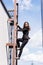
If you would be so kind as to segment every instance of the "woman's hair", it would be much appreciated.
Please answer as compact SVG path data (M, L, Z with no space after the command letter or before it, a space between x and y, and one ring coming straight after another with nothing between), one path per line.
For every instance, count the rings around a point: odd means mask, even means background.
M25 28L29 29L27 30L30 31L30 27L28 22L25 22L23 26L23 30Z

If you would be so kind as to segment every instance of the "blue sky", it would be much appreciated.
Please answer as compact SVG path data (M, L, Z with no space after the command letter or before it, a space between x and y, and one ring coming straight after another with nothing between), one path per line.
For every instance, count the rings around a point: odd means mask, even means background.
M18 65L29 65L27 64L31 65L32 61L34 64L35 65L43 65L43 61L42 61L43 59L41 58L43 58L42 44L42 30L41 26L42 28L41 24L42 26L41 21L41 0L36 0L38 1L34 0L18 0L19 4L19 15L18 13L19 17L19 24L22 28L24 22L27 21L30 23L30 29L31 27L30 36L31 38L27 45L25 47L22 54L20 61L18 61ZM14 9L14 0L3 0L3 1L5 4L8 10L9 9ZM42 59L41 61L40 59L41 59ZM21 37L21 34L20 35ZM38 57L38 58L37 59L37 57Z
M22 7L22 3L20 3L20 1L19 1L19 24L20 24L20 26L23 26L23 24L25 21L28 21L30 23L30 26L32 31L31 33L34 34L35 32L38 31L38 30L41 27L41 3L40 3L41 1L40 0L37 0L37 2L35 0L29 0L30 2L29 2L29 5L27 5L26 3L23 3L23 7ZM14 9L14 3L12 2L12 0L3 0L7 8L7 9ZM22 2L22 0L21 1ZM11 3L9 4L9 3ZM24 5L26 5L24 6ZM27 6L25 7L25 6ZM21 20L23 20L21 21ZM38 24L40 24L38 25ZM26 0L25 0L26 1ZM28 0L27 0L28 1ZM24 7L24 8L23 8ZM21 24L22 24L22 25Z

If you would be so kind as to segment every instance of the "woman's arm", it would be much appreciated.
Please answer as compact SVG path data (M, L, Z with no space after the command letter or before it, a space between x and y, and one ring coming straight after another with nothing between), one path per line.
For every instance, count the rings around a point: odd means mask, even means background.
M16 26L20 29L17 31L23 31L23 29L18 25Z

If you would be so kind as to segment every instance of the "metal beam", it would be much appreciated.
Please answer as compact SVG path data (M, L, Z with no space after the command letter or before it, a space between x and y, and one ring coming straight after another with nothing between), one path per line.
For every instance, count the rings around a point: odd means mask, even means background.
M14 20L14 18L9 18L8 21L10 21Z
M13 54L14 52L13 57L13 65L17 65L17 60L15 59L16 55L16 50L15 45L17 45L16 41L17 37L17 24L16 26L17 22L17 11L16 0L14 0L14 47Z
M8 10L8 12L14 12L14 10Z

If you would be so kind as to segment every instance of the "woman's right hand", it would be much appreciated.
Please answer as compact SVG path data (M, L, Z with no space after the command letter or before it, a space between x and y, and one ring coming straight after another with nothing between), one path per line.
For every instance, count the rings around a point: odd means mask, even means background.
M18 23L17 26L19 26Z

